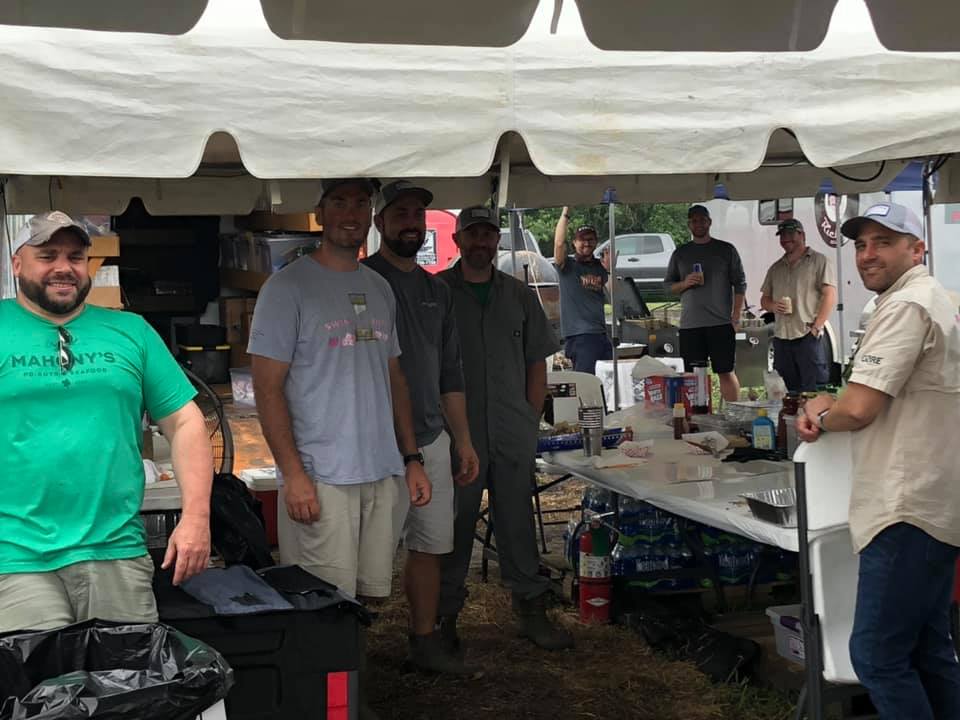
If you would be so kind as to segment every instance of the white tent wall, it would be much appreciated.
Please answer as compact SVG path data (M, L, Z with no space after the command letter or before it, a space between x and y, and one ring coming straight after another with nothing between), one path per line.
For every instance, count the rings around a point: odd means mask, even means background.
M504 138L520 137L529 165L518 162L507 200L520 206L595 201L607 185L621 186L620 199L686 199L707 197L717 178L743 198L755 189L783 196L810 194L828 172L809 167L848 166L848 175L872 176L876 161L960 150L960 53L892 53L880 46L861 0L840 0L848 24L831 28L822 44L810 52L614 52L597 49L586 37L575 6L567 3L552 36L553 5L541 1L523 38L506 48L352 43L282 39L269 29L258 0L210 0L196 25L180 36L0 25L0 148L0 174L20 177L9 194L10 210L33 211L55 199L78 207L87 201L119 208L132 194L142 194L155 211L231 213L269 204L287 212L299 209L295 184L265 198L261 179L314 181L322 176L361 175L428 178L442 188L492 173ZM490 178L465 191L443 190L454 206L490 196ZM790 128L796 138L794 151L784 158L776 149L778 128ZM233 139L227 152L211 152L218 132ZM53 193L42 190L56 176Z

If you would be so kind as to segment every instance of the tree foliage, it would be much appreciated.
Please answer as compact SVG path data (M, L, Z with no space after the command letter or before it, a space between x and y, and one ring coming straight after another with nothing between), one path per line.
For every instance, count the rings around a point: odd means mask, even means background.
M687 204L660 204L636 203L615 205L615 230L617 235L640 232L669 233L677 244L683 244L689 240L686 218ZM554 231L562 208L544 208L524 211L523 218L524 227L536 237L545 257L553 256ZM607 205L571 207L568 240L572 239L573 233L580 226L591 225L596 229L601 243L609 238L609 218ZM507 220L504 216L502 226L507 227Z

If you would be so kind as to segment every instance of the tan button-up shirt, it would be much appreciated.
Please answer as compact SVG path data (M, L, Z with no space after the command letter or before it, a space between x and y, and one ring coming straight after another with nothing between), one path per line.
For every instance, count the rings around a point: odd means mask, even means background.
M893 286L881 294L855 357L850 382L866 385L894 398L869 426L853 433L853 482L850 511L850 525L855 549L858 553L883 529L900 521L912 524L944 543L960 547L960 461L956 458L957 432L960 427L960 313L944 288L930 276L925 266L917 266L902 275Z
M809 327L816 319L820 306L824 285L836 286L835 272L829 260L822 254L807 247L805 252L795 264L791 265L787 260L786 255L772 265L768 270L761 288L762 294L771 296L775 301L790 296L793 306L793 313L788 315L777 314L775 320L775 337L787 340L803 338L809 331Z

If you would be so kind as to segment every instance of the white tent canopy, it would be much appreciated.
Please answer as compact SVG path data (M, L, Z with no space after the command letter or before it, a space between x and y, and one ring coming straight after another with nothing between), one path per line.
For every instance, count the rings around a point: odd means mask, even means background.
M393 2L316 4L298 0L218 0L177 4L167 13L144 1L138 15L129 2L0 2L0 21L17 24L0 25L0 175L7 176L7 209L26 213L54 205L68 210L121 212L131 196L140 196L152 213L243 213L257 207L292 213L313 206L318 178L351 175L421 178L436 189L438 205L461 206L498 194L500 201L523 206L598 202L605 187L615 186L621 201L702 199L721 181L731 197L811 194L828 177L840 191L882 188L899 170L903 159L960 151L960 53L892 53L879 43L863 0L839 0L847 25L833 24L821 43L815 36L836 0L782 0L734 4L753 19L758 35L775 34L761 19L795 31L795 46L818 46L807 52L692 52L603 50L593 43L622 46L645 21L638 13L683 6L697 17L750 19L719 4L691 0L639 3L622 0L556 5L545 0L493 0L487 3ZM868 0L875 19L892 3ZM828 167L870 182L845 181ZM932 3L948 14L960 3ZM601 41L620 26L622 38Z

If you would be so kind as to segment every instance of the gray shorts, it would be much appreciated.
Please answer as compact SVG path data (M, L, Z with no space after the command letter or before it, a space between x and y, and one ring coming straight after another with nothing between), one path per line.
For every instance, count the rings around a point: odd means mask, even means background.
M398 479L400 484L394 524L398 531L396 546L401 537L406 549L426 554L441 555L452 552L454 547L454 486L450 450L450 438L446 432L442 432L429 446L420 449L424 456L426 474L431 483L431 500L425 507L410 506L409 493L403 478Z
M94 618L120 622L145 623L158 621L157 609L152 587L154 566L149 554L133 559L79 562L54 571L34 573L16 573L0 575L0 632L50 629Z

